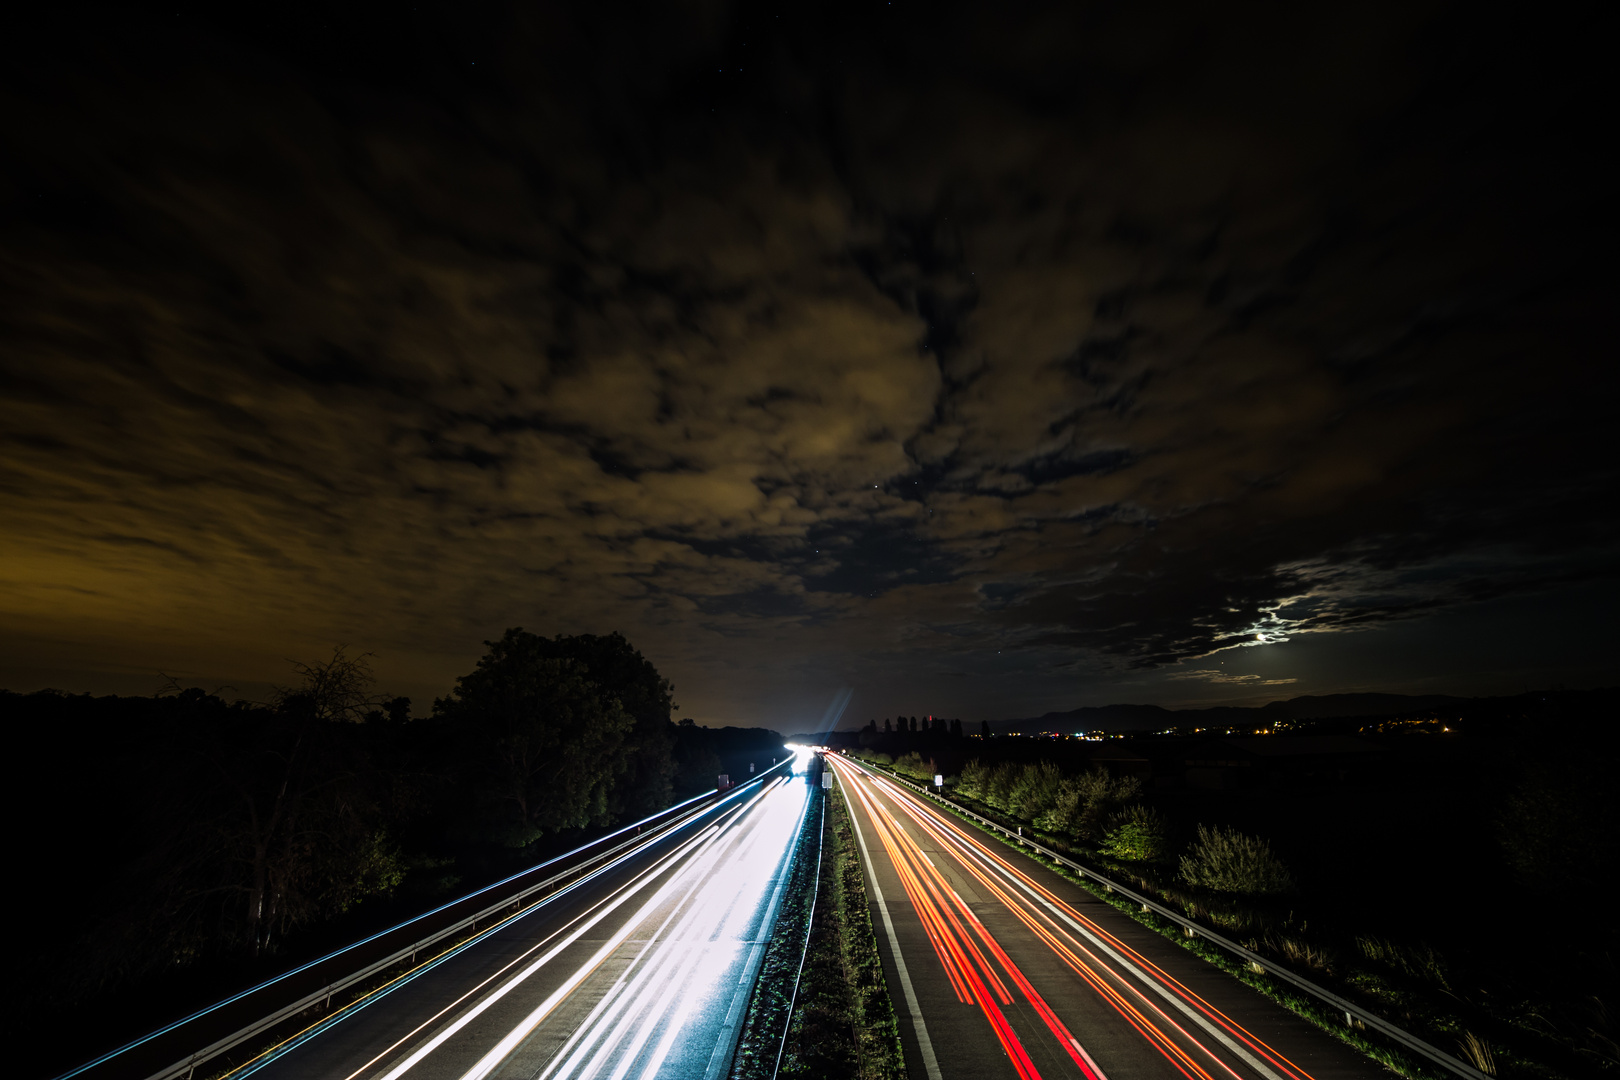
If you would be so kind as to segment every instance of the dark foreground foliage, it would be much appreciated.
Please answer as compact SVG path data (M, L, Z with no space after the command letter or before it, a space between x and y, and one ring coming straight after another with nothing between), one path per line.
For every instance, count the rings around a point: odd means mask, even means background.
M1617 762L1612 739L1594 729L1600 694L1567 693L1506 719L1485 712L1477 725L1441 717L1330 721L1302 734L1354 735L1359 766L1285 765L1289 735L1271 738L1272 765L1242 783L1209 787L1191 766L1236 756L1220 736L1145 738L1097 743L1013 737L976 740L949 783L951 797L1168 904L1499 1077L1620 1076L1614 959L1620 952L1612 923L1599 918L1559 922L1553 909L1580 910L1606 894L1620 860L1620 822L1611 779ZM1314 1005L1213 949L1209 958L1307 1016L1321 1010ZM933 764L857 749L858 754L917 783L932 779ZM1514 916L1542 924L1534 948L1502 946ZM1323 1026L1373 1053L1374 1044L1329 1014ZM1380 1049L1374 1056L1414 1076L1422 1068ZM1161 926L1195 952L1214 948Z
M15 767L12 880L32 895L49 896L55 933L23 936L15 951L30 986L19 1023L39 1034L39 1073L54 1073L235 991L714 785L719 773L745 775L783 755L781 735L759 729L712 729L671 721L673 688L621 634L544 638L513 628L424 716L413 718L410 700L376 694L368 659L338 650L326 661L294 665L294 682L262 702L228 701L215 693L172 685L150 698L0 692L0 715Z

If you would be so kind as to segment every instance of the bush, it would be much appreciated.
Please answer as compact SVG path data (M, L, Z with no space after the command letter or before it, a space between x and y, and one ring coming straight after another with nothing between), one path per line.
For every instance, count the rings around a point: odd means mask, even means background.
M1140 793L1140 781L1134 777L1115 778L1099 769L1080 776L1062 779L1053 795L1051 803L1035 821L1036 826L1051 832L1087 841L1099 840L1109 814Z
M1505 799L1496 824L1506 862L1523 884L1540 892L1559 893L1601 890L1603 881L1612 880L1620 865L1620 813L1610 792L1610 762L1584 761L1536 767Z
M1114 815L1110 823L1111 827L1104 840L1101 850L1110 857L1124 861L1149 862L1163 858L1168 852L1168 821L1156 810L1136 804Z
M1077 824L1084 810L1080 777L1065 777L1061 782L1050 807L1034 823L1036 827L1056 834L1073 835Z
M1021 772L1016 766L1009 764L1000 764L993 769L988 779L983 799L993 807L1007 812L1011 811L1011 795Z
M1014 816L1032 821L1045 813L1052 805L1059 791L1063 777L1059 769L1050 763L1043 762L1024 767L1015 778L1008 794L1008 809Z
M963 797L980 800L985 797L991 769L977 759L973 759L964 766L955 786L956 792Z
M1240 833L1233 829L1198 825L1197 840L1190 851L1180 859L1180 876L1187 884L1216 891L1246 895L1262 895L1289 892L1295 887L1292 876L1271 851L1266 841Z
M918 752L908 752L893 762L893 767L895 771L930 784L935 774L932 760L924 760Z

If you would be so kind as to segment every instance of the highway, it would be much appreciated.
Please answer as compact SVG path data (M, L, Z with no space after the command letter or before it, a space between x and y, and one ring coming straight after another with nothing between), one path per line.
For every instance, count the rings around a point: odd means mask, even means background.
M624 855L603 871L515 917L468 945L441 957L284 1042L230 1075L234 1077L328 1077L334 1080L478 1080L521 1076L526 1080L714 1078L727 1071L809 795L803 776L785 776L747 790L719 808Z
M827 755L851 810L868 875L869 901L911 1076L919 1080L1079 1077L1094 1080L1158 1077L1206 1080L1357 1080L1384 1075L1373 1062L1061 877L905 789L836 755Z

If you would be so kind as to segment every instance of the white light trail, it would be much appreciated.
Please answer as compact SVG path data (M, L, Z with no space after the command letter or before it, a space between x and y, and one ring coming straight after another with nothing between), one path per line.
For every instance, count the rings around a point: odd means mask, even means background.
M805 782L783 780L771 784L751 805L745 830L734 827L690 855L685 864L599 949L559 987L508 1032L461 1079L484 1080L515 1054L569 995L577 991L647 923L658 924L629 958L623 971L541 1071L537 1080L619 1080L656 1077L684 1040L713 1038L703 1026L693 1024L702 1012L725 1014L738 985L738 967L745 959L763 917L772 885L783 871L809 799ZM719 1038L729 1030L721 1022Z
M716 823L685 843L651 870L641 875L625 887L621 893L506 984L488 996L383 1076L380 1080L397 1080L469 1024L473 1020L519 986L613 911L625 903L672 864L693 850L703 850L724 833L724 824ZM586 977L595 965L589 964L574 974L564 988L571 989ZM764 795L762 793L730 815L733 822L744 815ZM648 904L654 904L669 887L667 883ZM633 919L624 935L638 923Z

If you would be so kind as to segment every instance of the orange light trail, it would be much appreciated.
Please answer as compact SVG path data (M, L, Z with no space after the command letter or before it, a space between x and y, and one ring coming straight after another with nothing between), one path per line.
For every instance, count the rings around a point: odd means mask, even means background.
M1290 1080L1312 1080L1308 1073L1210 1004L1139 953L1065 902L1030 876L943 814L893 785L879 779L875 783L898 802L910 816L937 838L958 849L968 846L982 859L992 862L1004 872L1020 881L1054 907L1086 928L1175 995ZM1105 970L1110 971L1092 951L1073 939L1067 930L1052 923L1055 930ZM1163 1012L1133 985L1119 980L1152 1010L1162 1016ZM1192 1036L1166 1016L1165 1020L1196 1043ZM937 827L931 828L917 817L920 811ZM1009 903L1014 912L1024 919L1020 906ZM969 865L976 877L981 876ZM1232 1071L1222 1062L1223 1069Z
M950 852L966 873L1006 908L1187 1080L1244 1080L1243 1075L1164 1007L1055 917L1058 913L1113 956L1116 965L1136 967L1170 1003L1271 1080L1313 1080L1304 1071L1150 961L1085 916L952 819L909 792L834 758L830 758L873 822L959 999L978 1003L1023 1077L1028 1059L1004 1015L989 998L987 983L995 986L1001 1005L1012 1002L984 953L988 953L1067 1051L1088 1080L1104 1080L1094 1061L895 816L875 797L881 791L926 835Z
M955 967L968 991L968 999L979 1006L1022 1080L1039 1080L1039 1072L982 978L969 959L961 941L946 930L948 914L938 893L925 884L926 878L918 873L919 865L933 869L924 856L914 861L906 850L909 838L881 813L868 793L857 782L849 786L861 800L875 826L907 893L925 926L932 924L939 933L930 935L948 973Z
M964 954L970 955L997 989L1001 1004L1012 1004L1012 998L974 941L975 937L982 942L1088 1080L1105 1080L1075 1037L998 942L917 845L857 781L849 785L865 807L925 924L950 927L956 933L942 933L935 945L949 976L952 972L948 954L966 975L975 997L1022 1076L1039 1076L1003 1013L983 995L985 983L976 978L978 971L968 965ZM919 898L925 896L930 913L925 915ZM938 949L941 939L947 948Z
M963 867L1105 999L1111 1007L1190 1080L1214 1080L1207 1070L1197 1063L1150 1018L1107 983L1097 969L1080 958L1050 931L1034 919L1020 903L994 880L970 862L964 861ZM1198 1046L1236 1080L1243 1080L1239 1075L1144 997L1147 1006L1184 1038ZM908 799L899 802L903 810L925 830L947 844L952 842L918 814ZM1078 946L1105 971L1109 970L1082 946ZM1073 1038L1063 1031L1065 1046Z

